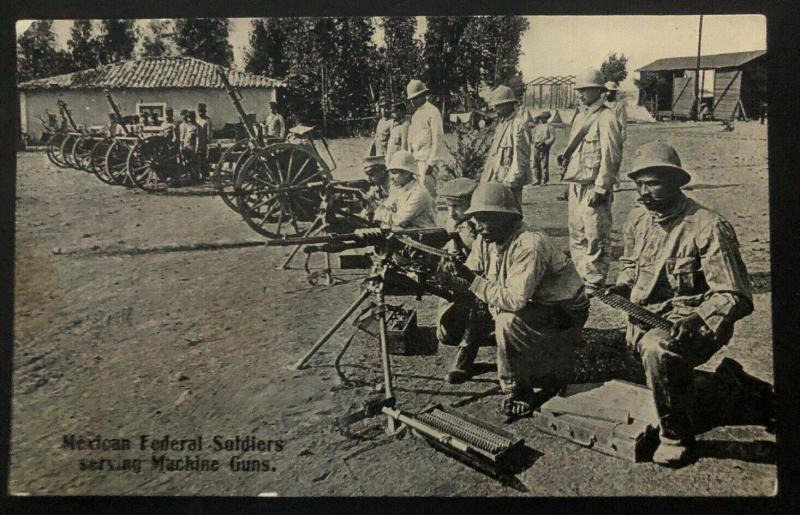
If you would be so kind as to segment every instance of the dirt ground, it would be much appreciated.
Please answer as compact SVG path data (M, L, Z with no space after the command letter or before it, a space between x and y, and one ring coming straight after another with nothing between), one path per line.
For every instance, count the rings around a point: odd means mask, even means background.
M536 431L528 418L507 427L526 440L529 466L512 481L498 482L438 452L414 437L396 438L385 435L383 418L356 423L346 435L333 422L373 394L382 377L378 342L359 335L341 360L341 370L356 386L344 387L332 365L351 327L345 326L301 372L289 369L359 293L356 271L337 271L348 282L332 287L310 287L302 270L274 271L287 249L261 248L122 256L78 256L53 254L53 248L253 240L259 237L214 196L157 195L105 185L86 173L55 168L40 151L18 154L17 183L16 298L10 492L35 495L112 494L253 496L270 492L282 496L413 495L417 496L770 495L776 491L775 438L757 426L720 426L700 435L698 462L676 472L648 463L632 464ZM687 194L723 214L734 224L755 289L755 313L739 323L731 343L703 368L711 371L724 355L740 361L749 373L772 383L772 365L766 126L741 122L732 133L722 132L718 123L675 123L630 126L622 171L629 169L629 157L639 144L656 139L674 144L694 177ZM462 411L501 425L492 348L482 348L479 358L487 372L462 385L448 385L442 379L453 350L440 347L434 355L392 356L398 405L412 412L430 403L459 404ZM603 381L616 376L641 381L642 371L623 354L623 315L593 300L578 372L580 382ZM545 230L562 248L567 246L566 203L554 200L564 187L557 183L541 188L525 188L525 220ZM366 139L331 141L340 179L358 177ZM220 471L160 472L150 469L152 455L219 460ZM62 438L67 435L132 439L132 450L66 450ZM140 451L139 434L182 439L203 435L204 450ZM213 451L213 435L283 441L269 452ZM614 253L621 253L620 228L636 197L632 183L624 182L614 201ZM141 472L81 470L81 460L110 459L114 461L141 458ZM435 299L399 300L418 309L423 333L432 333ZM261 471L231 471L230 460L258 460ZM556 148L563 147L564 129L560 129Z

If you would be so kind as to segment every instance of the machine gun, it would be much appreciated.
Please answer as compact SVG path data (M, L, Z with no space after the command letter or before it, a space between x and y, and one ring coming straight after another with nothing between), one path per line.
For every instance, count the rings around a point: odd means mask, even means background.
M123 116L120 109L118 105L114 100L109 90L105 88L104 93L110 106L116 117L119 124L127 136L132 136L131 132L124 121Z
M80 132L80 129L72 117L71 111L69 109L65 101L60 98L57 102L62 119L67 121L72 131L76 132Z
M240 120L244 127L247 133L249 141L253 147L262 148L265 146L259 137L255 128L251 124L241 103L242 97L240 93L232 86L224 70L221 66L217 66L215 70L226 91L232 102Z

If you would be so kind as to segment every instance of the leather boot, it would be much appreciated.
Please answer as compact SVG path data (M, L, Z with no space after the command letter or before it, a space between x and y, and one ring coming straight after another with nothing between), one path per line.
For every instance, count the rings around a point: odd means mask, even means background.
M472 374L474 361L478 355L479 346L474 343L466 346L459 346L453 363L446 376L446 382L453 384L460 384L470 379Z

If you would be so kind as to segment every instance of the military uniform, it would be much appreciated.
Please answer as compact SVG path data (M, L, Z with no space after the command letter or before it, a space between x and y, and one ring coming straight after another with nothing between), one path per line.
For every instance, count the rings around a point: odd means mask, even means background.
M549 181L549 163L550 149L555 140L555 134L551 125L546 121L543 120L535 126L533 132L533 167L535 175L535 184L545 183L546 185Z
M373 144L374 148L374 155L383 155L387 154L387 147L390 137L390 133L394 124L394 120L381 116L376 126Z
M589 121L589 128L571 156L563 180L570 183L568 194L568 219L570 238L570 252L578 272L588 286L602 287L608 272L612 217L611 210L613 199L612 190L622 158L622 140L617 119L601 96L592 104L581 109L573 121L570 140L579 135L582 127ZM606 196L607 200L592 208L587 204L593 192Z
M434 175L436 171L438 162L442 160L444 141L443 121L440 111L427 100L421 106L417 108L412 116L408 132L408 148L416 160L419 171L431 195L436 195L436 180ZM407 87L407 98L411 99L426 92L427 88L420 81L411 81Z
M392 184L387 199L377 207L374 214L374 220L380 222L383 226L409 228L428 228L435 227L434 216L434 201L427 189L418 179L420 175L414 158L408 151L397 151L390 161L388 169L395 171L399 170L412 174L415 178L404 185Z
M512 114L503 119L498 120L481 176L481 182L497 182L506 186L513 191L518 202L522 204L522 190L525 184L530 183L530 145L529 130L516 109Z
M286 130L284 118L281 114L275 113L270 113L266 118L266 122L265 122L267 133L267 137L274 138L286 138Z
M197 153L198 149L199 131L197 124L193 121L183 121L179 127L179 137L181 152L191 175L193 179L199 179L199 161Z
M393 124L391 127L387 144L385 157L387 165L392 154L399 150L409 150L408 143L408 136L410 123L406 118L400 122L393 120Z
M213 129L211 120L204 113L199 115L197 120L198 132L198 140L197 151L199 164L198 165L203 176L207 176L209 172L208 154L209 152L209 144L213 138Z

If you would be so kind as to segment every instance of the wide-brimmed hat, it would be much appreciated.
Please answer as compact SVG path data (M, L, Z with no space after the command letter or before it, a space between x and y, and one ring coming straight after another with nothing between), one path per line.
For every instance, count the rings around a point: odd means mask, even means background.
M584 70L576 76L576 81L573 89L592 88L601 88L605 89L605 85L602 74L598 69L589 68Z
M690 174L684 170L679 156L675 148L667 144L659 142L652 142L642 145L634 152L632 170L627 174L629 178L634 180L645 171L657 172L671 177L680 187L690 182L691 178Z
M464 213L467 216L482 212L510 213L522 216L521 208L515 197L514 192L510 189L502 184L485 182L478 185L473 192L469 209Z
M613 81L607 81L605 84L605 89L609 90L610 91L619 91L619 87L617 83Z
M416 79L412 79L408 84L406 88L406 94L408 101L424 93L428 92L428 90L424 83Z
M410 152L404 150L400 150L393 153L390 157L387 167L388 171L399 170L408 172L414 175L418 175L418 169L416 160Z
M490 101L490 105L493 107L503 104L510 103L516 103L517 101L512 90L507 86L501 85L494 89L491 94Z

